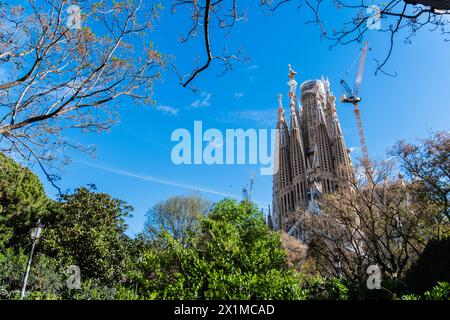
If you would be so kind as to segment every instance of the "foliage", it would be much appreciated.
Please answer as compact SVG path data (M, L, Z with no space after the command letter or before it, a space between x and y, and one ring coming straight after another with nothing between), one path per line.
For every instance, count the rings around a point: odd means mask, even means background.
M26 299L57 299L59 295L59 291L64 287L65 275L59 267L57 261L44 255L37 254L34 258L27 285L27 292ZM0 255L0 299L18 299L23 283L24 274L29 255L22 250L15 252L10 248Z
M128 252L130 240L124 233L127 227L123 219L129 216L132 208L121 200L113 198L109 195L104 193L98 193L83 187L75 190L74 194L69 194L62 196L59 206L55 208L52 217L52 221L48 221L48 225L45 229L42 238L42 250L47 254L56 258L64 265L79 265L82 278L100 280L105 284L112 284L122 279L130 259Z
M349 290L345 284L341 280L337 278L328 279L318 276L306 276L304 279L303 288L306 289L306 293L309 299L318 300L344 300L348 299Z
M3 245L18 247L29 243L29 232L31 224L35 223L38 218L43 218L46 214L46 209L50 202L45 193L43 186L38 177L27 168L23 167L0 152L0 250Z
M426 291L424 294L425 299L430 300L450 300L450 284L447 282L438 282L436 286L435 285L431 291Z
M54 259L48 257L42 254L36 254L33 260L32 267L30 271L25 299L30 300L53 300L66 299L89 300L108 300L112 299L127 300L132 300L140 298L135 295L134 288L116 283L112 285L108 285L97 279L82 278L82 285L81 289L68 289L66 283L68 276L65 272L65 268ZM11 249L7 249L4 254L0 254L0 299L19 299L20 293L22 286L28 255L21 250L17 253Z
M426 291L423 295L423 298L421 295L415 294L406 294L404 295L399 299L404 300L419 300L423 299L428 300L450 300L450 283L446 282L439 282L430 290Z
M201 219L199 233L193 237L189 238L184 246L167 232L163 232L162 236L165 240L164 249L151 249L145 252L142 266L145 276L139 279L142 294L146 296L156 293L158 298L167 299L296 299L303 298L303 292L299 284L298 278L288 269L284 252L278 234L269 231L259 210L251 204L247 202L238 203L233 200L227 199L216 204L209 216Z
M416 300L420 300L420 296L419 296L412 294L406 294L408 295L403 295L401 298L401 300L411 300L409 301Z
M79 290L74 290L69 292L69 296L73 299L78 300L112 300L116 298L117 293L117 289L103 284L97 280L88 279L82 282L82 288Z

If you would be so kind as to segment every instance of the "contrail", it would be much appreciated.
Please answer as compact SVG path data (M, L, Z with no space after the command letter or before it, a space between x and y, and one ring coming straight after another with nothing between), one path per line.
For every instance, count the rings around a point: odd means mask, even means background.
M168 180L153 176L146 176L127 171L122 170L108 167L95 164L83 161L75 161L75 162L91 167L105 171L117 174L128 177L139 179L139 180L152 182L181 188L190 190L194 190L224 197L239 198L237 195L223 192L215 190L205 187L187 184L182 183Z

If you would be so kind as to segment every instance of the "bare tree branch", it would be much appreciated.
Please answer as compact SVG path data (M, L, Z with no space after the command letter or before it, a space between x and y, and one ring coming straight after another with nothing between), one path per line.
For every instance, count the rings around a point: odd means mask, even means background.
M391 0L386 3L375 4L374 2L366 0L356 0L347 2L343 0L334 0L335 9L340 10L344 9L352 15L351 20L342 22L342 27L330 33L328 26L336 21L324 21L321 16L322 7L332 10L333 5L322 0L260 0L259 5L263 8L268 9L269 13L274 13L281 7L293 2L298 4L298 9L304 3L313 17L308 23L317 25L320 29L321 36L329 41L331 47L362 41L369 31L372 32L389 33L389 48L383 59L374 59L377 63L375 73L381 72L386 75L395 76L396 72L387 72L385 68L392 54L395 44L394 38L402 31L405 36L405 42L410 42L412 37L425 26L429 26L432 31L439 30L445 36L449 35L448 26L450 19L450 0ZM226 29L228 35L235 22L243 20L237 13L237 6L240 1L234 0L228 3L222 0L214 1L206 0L200 5L200 1L174 0L172 11L179 7L189 8L192 12L191 18L193 22L189 31L182 41L186 42L196 35L198 29L202 24L204 39L203 44L206 55L206 62L194 69L187 77L180 76L180 72L176 70L184 87L190 84L202 72L211 66L212 61L216 59L222 61L226 67L225 71L229 70L231 60L238 60L234 55L232 59L226 56L215 57L211 45L211 38L216 38L217 34L211 32L211 20L212 16L217 21L219 28ZM335 15L339 21L340 13L336 11ZM221 9L231 13L221 13ZM378 28L377 22L381 22Z
M63 134L63 130L80 128L83 132L108 130L116 121L115 110L120 99L122 103L127 99L146 104L152 103L152 87L165 63L163 56L151 46L141 45L140 40L149 32L155 13L153 6L147 7L139 0L109 4L104 2L86 1L80 3L79 28L70 23L70 4L62 0L48 0L37 2L30 0L23 7L1 3L0 64L9 76L0 80L0 151L21 154L30 153L54 185L54 175L48 174L44 166L49 165L56 159L58 152L66 158L65 149L92 150L70 142Z

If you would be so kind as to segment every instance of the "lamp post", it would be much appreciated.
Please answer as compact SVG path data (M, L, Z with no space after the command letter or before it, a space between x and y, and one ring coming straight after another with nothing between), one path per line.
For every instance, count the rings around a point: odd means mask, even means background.
M136 260L137 264L138 264L142 263L143 259L142 254L140 251L139 254ZM135 296L137 296L138 292L138 282L136 279L135 288Z
M31 228L31 232L32 246L25 273L23 285L20 296L20 300L24 299L29 273L31 265L35 247L36 243L40 236L43 226L40 219L39 218L35 227Z

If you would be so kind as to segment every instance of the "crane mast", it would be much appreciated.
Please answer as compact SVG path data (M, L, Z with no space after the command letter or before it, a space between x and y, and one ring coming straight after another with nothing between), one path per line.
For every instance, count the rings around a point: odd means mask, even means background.
M251 201L251 196L254 182L254 178L255 174L252 170L249 184L249 189L247 189L247 185L243 188L242 192L243 196L243 200L246 201Z
M363 164L368 182L371 183L372 179L372 169L371 164L369 158L368 151L361 118L358 103L362 100L359 96L359 89L361 84L364 68L368 44L366 41L361 54L358 71L355 82L355 86L352 92L347 83L343 80L341 80L341 83L348 95L348 96L344 94L341 99L342 102L349 103L353 104L354 108L354 113L357 125L358 133L360 141L362 154L362 164Z
M253 189L254 179L255 174L252 170L250 181L249 191L248 198L249 202L251 200L252 190Z
M362 163L365 169L368 180L370 182L372 178L372 169L368 153L365 136L363 130L362 121L360 116L359 107L358 103L354 104L354 113L356 121L360 140L362 155Z

